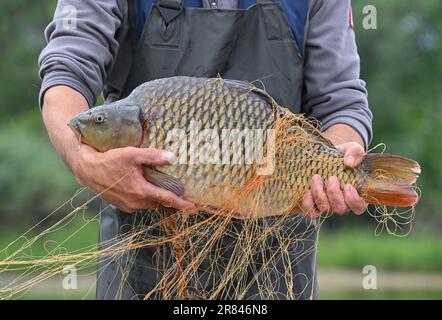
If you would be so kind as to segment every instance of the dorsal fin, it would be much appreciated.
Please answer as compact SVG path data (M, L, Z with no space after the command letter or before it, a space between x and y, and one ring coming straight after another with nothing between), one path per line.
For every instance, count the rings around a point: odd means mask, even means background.
M293 125L301 128L311 136L317 141L321 143L330 148L336 149L333 143L327 138L322 135L320 131L320 122L313 118L307 118L300 114L297 118L296 115L292 120ZM279 112L280 112L279 116L283 117L286 112L292 113L291 111L285 108L278 108Z
M231 85L229 86L235 87L244 91L244 93L251 92L252 92L261 96L271 105L276 104L276 101L263 89L261 89L250 83L246 81L227 79L222 79L222 81L227 85Z
M332 142L327 138L322 135L319 130L313 127L311 128L307 128L307 131L319 142L325 145L334 149L336 149L336 148Z
M239 88L245 92L252 92L261 95L270 105L276 104L276 102L265 90L258 88L252 84L245 81L226 79L221 80L226 84L234 87ZM319 142L327 146L335 149L334 144L328 139L322 135L319 130L319 125L315 125L317 122L312 119L300 119L295 122L299 122L299 126L303 128ZM274 110L288 110L286 112L292 112L287 109L281 107Z

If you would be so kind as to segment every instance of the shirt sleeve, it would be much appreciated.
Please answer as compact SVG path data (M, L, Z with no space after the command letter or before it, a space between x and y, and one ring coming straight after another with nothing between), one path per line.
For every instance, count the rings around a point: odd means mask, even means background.
M372 114L368 106L367 93L365 82L360 79L360 60L357 50L354 31L352 27L350 14L351 0L309 0L309 24L306 36L305 51L305 67L304 71L305 83L305 90L303 98L303 112L320 120L322 124L322 131L336 124L345 124L354 128L362 136L366 149L372 140Z
M127 15L127 6L123 0L97 0L91 1L59 0L56 9L53 20L46 28L45 35L47 45L42 51L39 58L40 75L42 82L39 96L40 106L42 106L43 97L46 90L55 85L64 85L69 86L81 93L86 99L90 107L94 104L96 99L101 92L107 75L118 52L119 44L116 38L119 29Z

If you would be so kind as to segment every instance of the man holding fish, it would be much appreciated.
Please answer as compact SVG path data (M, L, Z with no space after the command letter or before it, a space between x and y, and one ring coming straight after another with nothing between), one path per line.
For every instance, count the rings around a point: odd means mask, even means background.
M88 187L114 206L101 214L100 237L103 242L117 237L121 226L130 222L130 212L161 206L186 210L193 210L196 205L184 197L146 181L142 166L165 166L174 161L174 154L162 149L127 147L100 152L84 143L79 147L77 135L66 125L72 117L94 105L102 90L107 103L124 98L137 86L147 81L175 76L216 77L262 83L266 91L280 105L286 107L293 113L304 113L321 121L323 136L327 138L343 153L345 166L355 168L364 160L365 151L371 140L371 113L368 107L365 85L359 78L359 61L351 18L350 0L315 0L283 1L225 0L212 1L191 0L79 1L59 0L54 19L46 30L47 46L42 52L39 60L42 83L40 98L44 122L54 147L74 173L80 183ZM350 211L361 215L366 209L367 203L349 183L342 187L338 177L331 177L326 181L319 175L314 175L300 205L306 214L304 226L307 231L321 213L332 212L343 214ZM122 279L117 267L105 266L100 271L97 287L97 297L101 299L129 298L142 293L125 286L119 290ZM314 249L297 267L296 273L306 274L309 280L316 276L315 253ZM316 284L312 281L294 286L305 289L295 292L295 296L304 299L317 297ZM314 246L316 234L313 230L308 236L312 243L304 249L307 253ZM282 284L279 290L283 295L289 286ZM131 281L142 282L134 274ZM74 19L74 24L66 23L66 19Z

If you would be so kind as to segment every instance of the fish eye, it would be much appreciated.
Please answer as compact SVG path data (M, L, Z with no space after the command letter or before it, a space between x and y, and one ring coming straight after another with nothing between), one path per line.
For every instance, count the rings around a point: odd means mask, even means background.
M95 115L94 119L96 123L100 123L104 122L105 118L104 115L100 114L96 114L98 115Z

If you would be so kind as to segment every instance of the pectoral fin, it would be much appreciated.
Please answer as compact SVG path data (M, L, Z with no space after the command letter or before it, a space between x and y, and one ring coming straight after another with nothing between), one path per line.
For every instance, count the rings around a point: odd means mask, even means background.
M184 195L184 185L176 178L164 173L155 170L151 168L145 167L144 170L144 176L147 181L160 188L162 188L172 192L181 197Z

